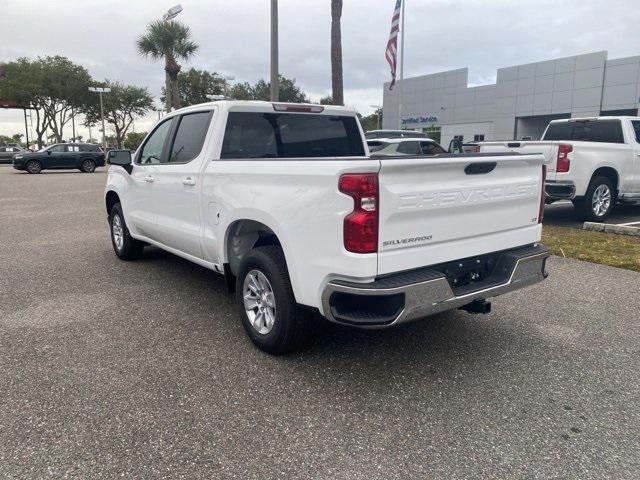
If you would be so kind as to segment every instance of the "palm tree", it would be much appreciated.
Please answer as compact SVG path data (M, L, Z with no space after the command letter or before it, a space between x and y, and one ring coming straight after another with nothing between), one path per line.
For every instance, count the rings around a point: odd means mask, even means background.
M331 27L331 59L332 81L332 97L334 105L344 105L343 84L342 59L341 32L341 19L343 0L331 0L331 14L332 18Z
M167 113L173 108L180 108L180 101L177 80L181 67L177 62L178 59L188 60L196 51L199 46L190 38L191 34L189 27L175 20L157 20L148 25L146 33L137 40L138 51L142 55L156 60L164 58L165 62L165 101Z

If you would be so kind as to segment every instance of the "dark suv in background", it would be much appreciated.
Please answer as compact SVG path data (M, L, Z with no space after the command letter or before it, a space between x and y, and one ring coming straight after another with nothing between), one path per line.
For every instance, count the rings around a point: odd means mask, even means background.
M14 156L19 153L29 152L22 147L18 146L8 145L10 146L0 146L0 163L11 163Z
M13 157L13 167L18 170L25 170L29 173L39 173L45 169L77 169L89 173L94 172L96 167L105 166L104 153L99 145L78 143L69 143L67 144L56 144L34 153L19 153Z

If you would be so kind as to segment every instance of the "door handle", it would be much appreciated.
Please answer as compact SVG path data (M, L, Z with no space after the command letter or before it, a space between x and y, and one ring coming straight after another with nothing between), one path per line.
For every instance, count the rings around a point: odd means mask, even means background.
M183 177L182 184L186 186L195 186L196 184L196 182L194 178L189 176L184 178Z
M152 175L148 175L144 177L144 181L148 183L153 183L154 181L154 177Z

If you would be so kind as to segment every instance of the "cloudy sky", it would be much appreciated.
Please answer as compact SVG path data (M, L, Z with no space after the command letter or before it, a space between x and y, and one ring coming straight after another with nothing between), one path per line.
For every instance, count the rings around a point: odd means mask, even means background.
M637 0L406 0L405 77L469 66L470 85L494 83L496 68L607 49L610 59L640 54L640 11ZM23 56L64 55L87 68L96 79L104 78L147 87L154 96L159 96L164 76L162 64L141 58L136 52L135 41L150 20L160 17L177 0L2 0L2 26L0 30L0 62ZM194 40L201 46L194 59L182 65L234 75L238 81L254 82L269 75L269 0L179 0L184 8L178 19L191 27ZM382 83L390 79L384 53L395 0L344 0L342 27L345 93L345 102L365 114L382 101ZM294 78L314 101L330 92L330 0L280 0L280 72ZM0 110L0 135L24 131L21 113ZM135 123L138 130L148 128L153 119L149 118Z

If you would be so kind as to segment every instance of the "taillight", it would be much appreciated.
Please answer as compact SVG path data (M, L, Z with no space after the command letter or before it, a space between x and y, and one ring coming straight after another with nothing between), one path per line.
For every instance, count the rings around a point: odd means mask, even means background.
M542 164L542 173L541 192L540 203L539 208L538 223L542 223L544 215L545 199L545 186L546 176L547 170L546 165Z
M572 145L564 144L560 144L558 147L556 170L557 173L565 173L569 171L570 167L570 160L567 155L572 152L573 148Z
M341 176L339 180L339 191L348 195L354 199L354 210L344 218L343 236L345 250L356 253L377 253L378 235L378 176L375 172L365 174L346 174Z

